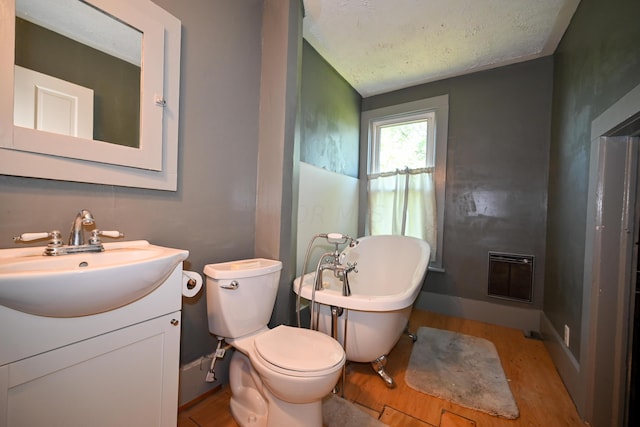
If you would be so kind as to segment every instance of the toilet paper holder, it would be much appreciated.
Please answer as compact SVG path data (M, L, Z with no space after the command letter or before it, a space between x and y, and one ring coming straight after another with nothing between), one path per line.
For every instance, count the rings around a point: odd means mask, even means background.
M182 271L182 294L184 297L191 298L196 296L200 291L202 287L202 277L198 273L191 271Z

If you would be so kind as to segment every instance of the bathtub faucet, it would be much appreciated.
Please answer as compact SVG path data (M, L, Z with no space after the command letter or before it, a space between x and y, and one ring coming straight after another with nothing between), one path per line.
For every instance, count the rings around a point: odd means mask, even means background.
M344 263L346 255L344 250L341 254L339 250L339 245L344 244L348 244L347 248L352 248L360 244L357 240L345 234L335 233L317 235L326 239L328 243L335 245L334 251L325 253L321 257L316 272L315 291L323 290L323 274L324 270L332 270L335 277L339 279L343 284L343 296L349 296L351 293L348 280L348 273L352 271L358 272L355 269L357 263Z
M322 263L318 266L315 289L320 291L323 287L323 273L325 270L329 270L333 271L334 277L338 278L343 283L342 292L343 297L351 295L351 292L348 279L348 273L353 271L357 273L356 266L357 266L357 262L352 263L348 262L344 264L340 262L339 255L331 253L327 253L321 259L328 259L328 262Z
M335 271L336 262L334 257L332 253L327 253L321 257L321 260L318 266L316 271L315 290L317 291L323 289L323 274L324 270L331 270ZM331 260L328 262L322 262L325 258L329 258Z
M356 270L357 262L351 263L347 261L346 265L342 264L338 265L334 272L343 283L342 292L342 296L350 296L351 292L349 284L348 275L349 272L353 271L357 273L358 271Z

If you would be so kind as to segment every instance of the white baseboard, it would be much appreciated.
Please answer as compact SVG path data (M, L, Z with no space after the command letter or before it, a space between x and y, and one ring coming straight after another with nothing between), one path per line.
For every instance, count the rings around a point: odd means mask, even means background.
M419 295L415 304L415 308L452 316L489 323L522 330L528 332L534 331L539 333L540 327L541 310L534 309L526 307L517 307L494 303L423 291Z
M210 390L227 381L227 369L222 369L222 364L219 359L216 363L216 370L218 373L216 381L210 383L205 381L206 375L210 367L212 355L207 355L180 367L179 376L179 401L178 405L181 406L190 402L201 396ZM218 369L218 363L220 363L220 369ZM230 359L231 354L227 355Z

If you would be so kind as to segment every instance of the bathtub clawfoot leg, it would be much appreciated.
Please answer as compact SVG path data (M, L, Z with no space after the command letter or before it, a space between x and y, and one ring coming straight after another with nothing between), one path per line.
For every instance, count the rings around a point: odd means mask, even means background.
M414 344L416 342L418 338L416 334L411 333L409 330L408 323L407 326L405 328L404 333L410 338Z
M371 365L374 370L383 380L386 384L388 388L395 388L396 385L392 377L387 374L385 370L385 366L387 361L386 355L382 355L372 362L371 361Z

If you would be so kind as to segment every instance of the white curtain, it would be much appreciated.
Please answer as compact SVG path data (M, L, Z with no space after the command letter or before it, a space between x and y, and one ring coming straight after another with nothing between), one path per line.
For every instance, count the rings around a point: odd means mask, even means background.
M393 172L368 175L368 230L371 235L389 234L404 235L420 238L427 241L431 247L431 259L435 259L437 244L437 222L435 190L433 175L435 168L426 168L397 170Z

